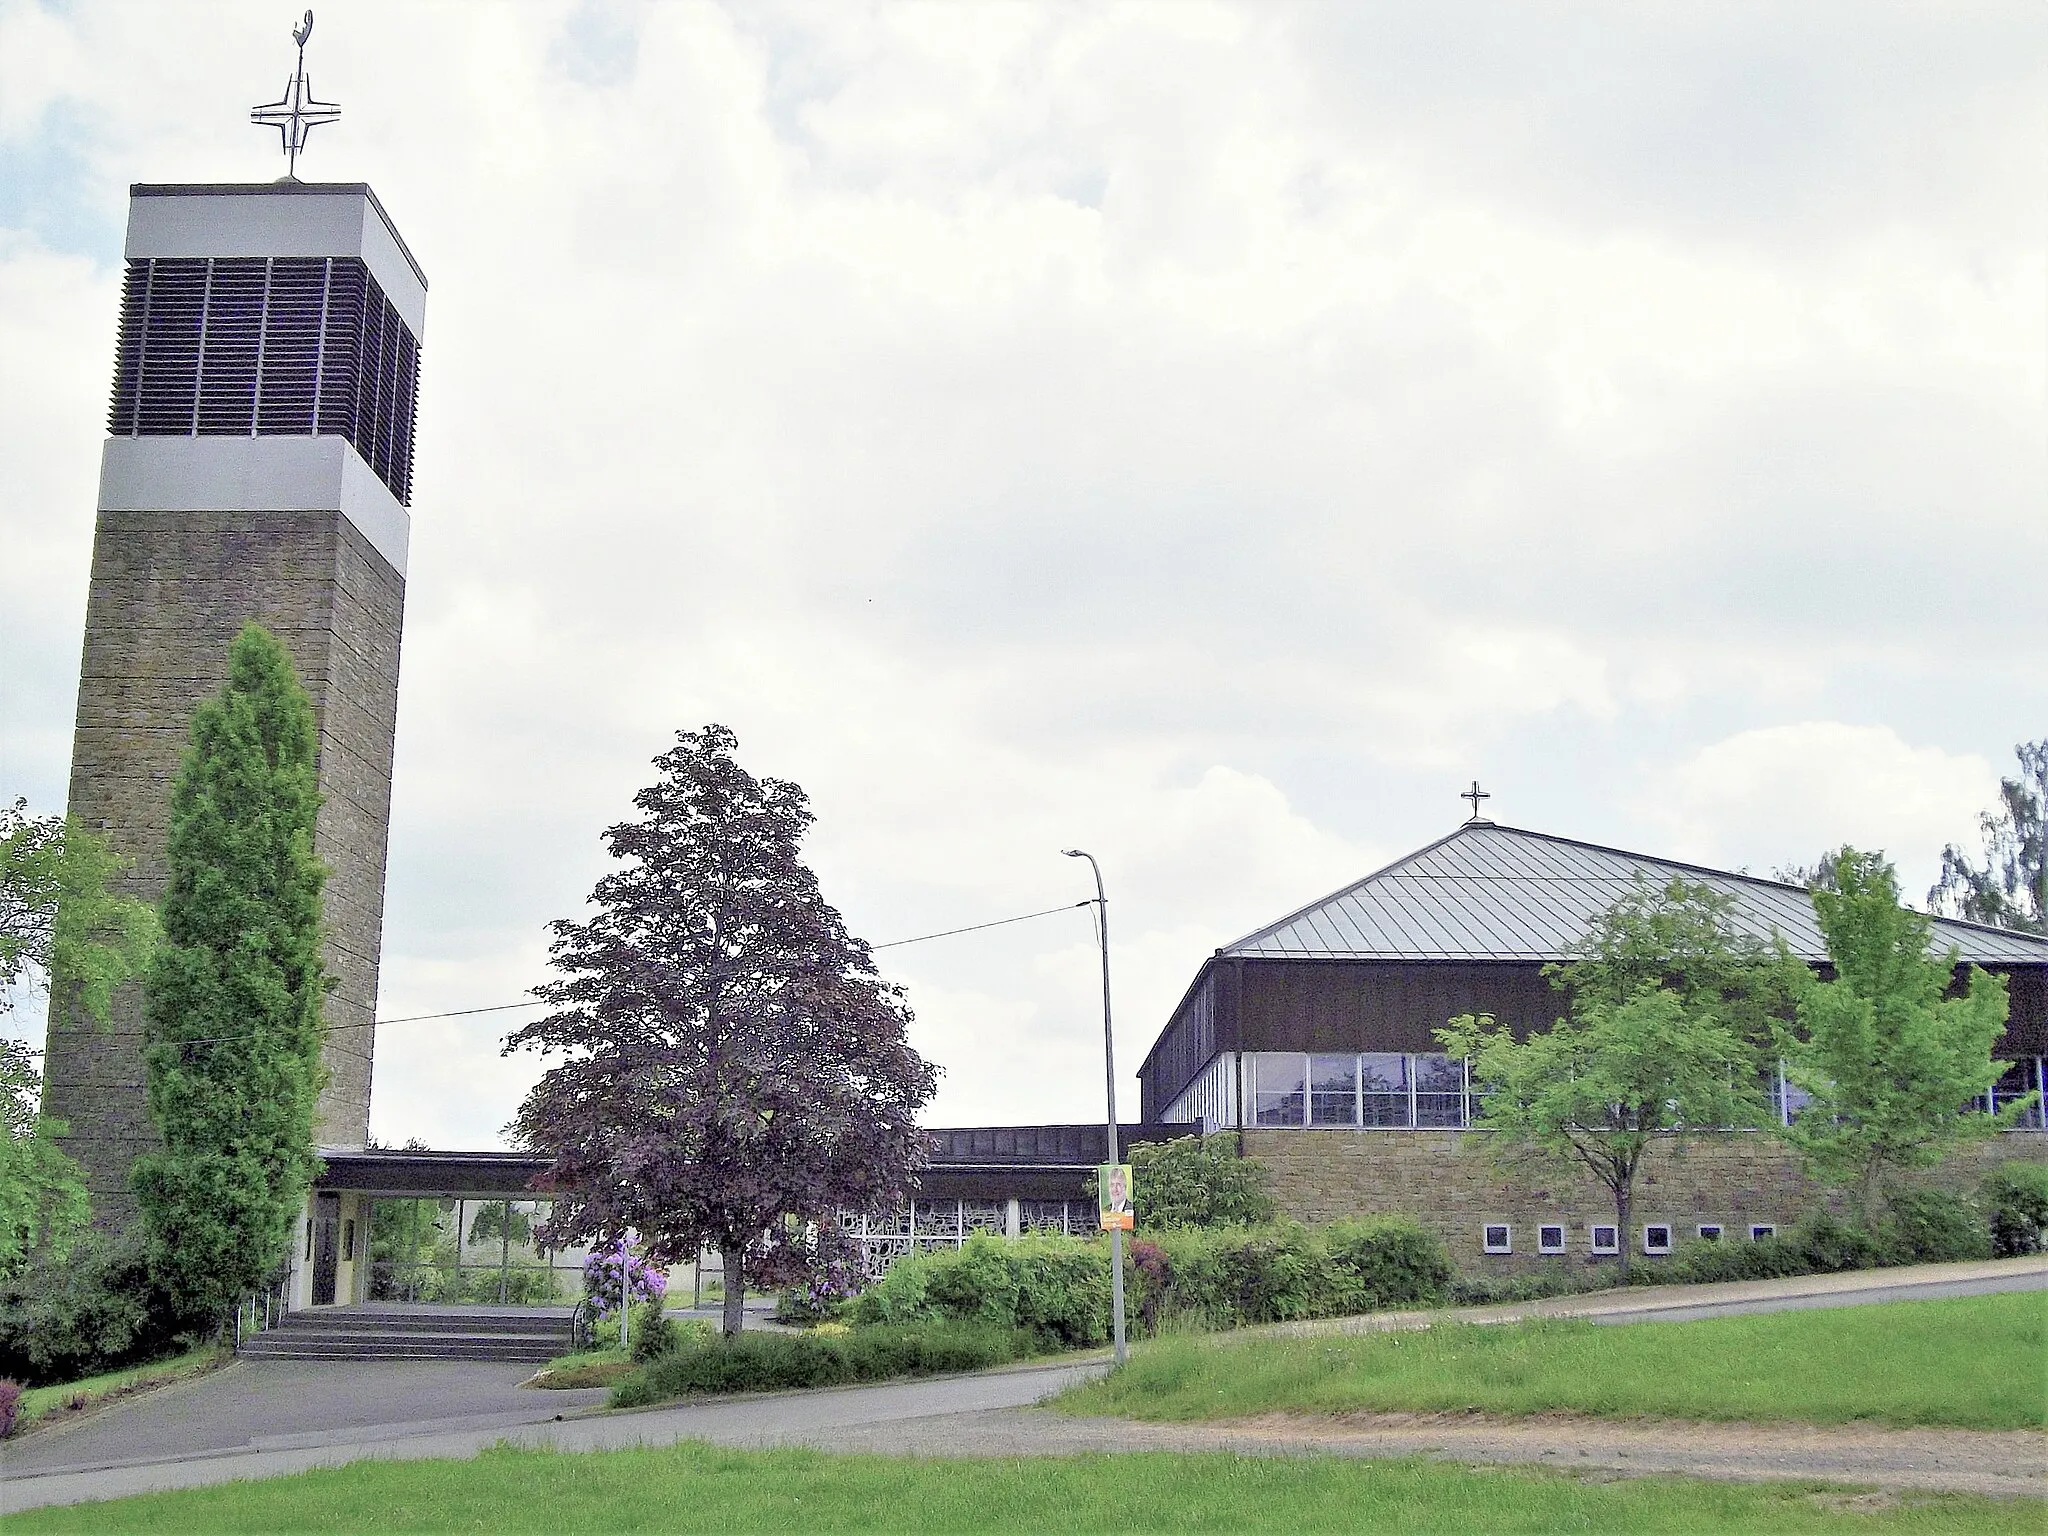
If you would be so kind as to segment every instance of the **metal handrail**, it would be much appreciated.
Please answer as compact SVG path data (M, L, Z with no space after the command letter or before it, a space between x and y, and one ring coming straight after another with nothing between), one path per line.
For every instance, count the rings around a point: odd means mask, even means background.
M290 1314L289 1275L258 1291L246 1294L236 1305L234 1316L234 1351L238 1353L245 1339L277 1326Z

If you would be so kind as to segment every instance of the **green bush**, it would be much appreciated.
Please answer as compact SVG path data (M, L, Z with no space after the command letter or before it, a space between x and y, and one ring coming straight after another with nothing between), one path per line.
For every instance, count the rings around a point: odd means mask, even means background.
M1258 1161L1238 1155L1234 1136L1224 1133L1205 1137L1190 1135L1162 1143L1139 1144L1131 1149L1134 1208L1139 1226L1149 1233L1167 1228L1257 1226L1272 1220L1278 1208L1267 1191L1271 1173Z
M1787 1239L1803 1257L1810 1273L1831 1273L1879 1267L1886 1258L1885 1245L1879 1237L1824 1210L1817 1210L1800 1219Z
M1329 1258L1318 1235L1296 1223L1271 1228L1189 1229L1156 1233L1151 1239L1165 1260L1166 1279L1157 1310L1181 1319L1220 1328L1335 1314L1343 1310L1346 1298L1332 1274Z
M1923 1262L1947 1262L1990 1256L1994 1236L1981 1213L1969 1202L1933 1189L1894 1192L1880 1230L1874 1233L1822 1211L1812 1212L1785 1234L1748 1242L1734 1241L1686 1243L1663 1270L1636 1275L1645 1283L1706 1283L1788 1277Z
M1110 1299L1109 1253L1105 1243L1055 1237L1032 1237L1010 1242L979 1234L957 1249L910 1255L896 1262L882 1279L862 1293L851 1305L851 1319L860 1327L950 1321L1032 1331L1049 1344L1087 1348L1108 1338ZM1135 1287L1136 1270L1128 1277Z
M20 1268L0 1283L0 1374L33 1386L72 1380L154 1360L189 1345L151 1274L142 1235L137 1231L111 1243L92 1234L80 1240L63 1264L39 1260Z
M657 1301L642 1304L635 1309L630 1354L634 1363L643 1363L681 1348L687 1343L698 1342L712 1338L718 1332L709 1321L698 1319L678 1319L662 1314Z
M1789 1277L1810 1273L1813 1267L1805 1250L1793 1241L1776 1235L1755 1240L1689 1241L1682 1244L1662 1278L1681 1283L1715 1283Z
M878 1326L836 1336L758 1332L695 1339L651 1361L614 1387L609 1406L632 1407L688 1396L811 1388L985 1369L1027 1356L1035 1343L1029 1331L976 1324L939 1322L910 1326Z
M1348 1312L1441 1301L1456 1274L1440 1238L1409 1216L1388 1215L1357 1222L1335 1224L1323 1236L1332 1275Z
M1930 1263L1988 1259L1993 1255L1992 1233L1982 1213L1967 1199L1935 1189L1910 1189L1891 1192L1880 1234L1889 1261L1897 1263Z
M709 1331L709 1324L694 1320L678 1321L664 1315L662 1298L654 1298L634 1304L629 1342L632 1358L639 1362L672 1349L692 1330ZM620 1344L621 1331L619 1317L614 1314L593 1319L588 1330L591 1349L616 1351Z
M2048 1249L2048 1164L2016 1161L2004 1164L1984 1180L1980 1195L1988 1215L1993 1254L1998 1257L2023 1256Z

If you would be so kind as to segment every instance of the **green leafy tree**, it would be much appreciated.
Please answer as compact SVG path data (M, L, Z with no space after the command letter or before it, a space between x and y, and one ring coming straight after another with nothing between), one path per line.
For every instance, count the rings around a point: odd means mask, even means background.
M127 866L96 833L62 818L26 816L26 801L17 799L11 807L0 808L0 1015L12 1010L15 992L23 983L48 985L53 982L95 1022L106 1024L113 990L146 968L158 934L156 912L149 904L115 892L112 887Z
M101 1026L107 1022L113 990L146 966L158 931L153 907L109 889L125 866L94 833L58 817L29 817L23 799L0 809L0 1017L11 1011L24 986L48 990ZM15 1271L39 1248L60 1264L91 1214L82 1171L56 1144L69 1127L41 1113L41 1082L32 1051L15 1040L0 1043L0 1275Z
M152 1268L175 1306L193 1317L221 1316L281 1263L317 1162L312 1134L321 1069L322 1003L328 984L321 948L324 869L314 854L317 737L312 709L282 644L250 623L231 645L226 686L195 712L190 744L171 794L163 941L149 971L146 994L148 1101L163 1147L136 1160L132 1179L149 1236Z
M1491 1015L1462 1015L1436 1034L1447 1051L1469 1058L1480 1101L1473 1128L1498 1133L1491 1150L1503 1162L1537 1161L1583 1168L1614 1201L1624 1271L1628 1268L1634 1190L1646 1159L1661 1144L1677 1152L1692 1133L1761 1123L1766 1112L1758 1088L1755 1034L1769 1000L1786 986L1778 957L1734 932L1725 897L1675 881L1661 890L1643 884L1601 916L1580 946L1580 959L1546 972L1569 997L1568 1015L1520 1042Z
M641 818L609 828L604 839L620 866L597 883L589 922L555 922L551 961L560 978L535 990L558 1011L509 1035L505 1050L537 1049L567 1058L546 1072L525 1100L511 1128L520 1142L553 1158L542 1185L556 1200L538 1238L556 1248L587 1239L609 1246L631 1229L655 1261L677 1262L715 1248L724 1262L725 1332L740 1331L745 1288L795 1284L838 1260L838 1211L888 1208L909 1197L927 1151L915 1115L936 1089L936 1073L907 1042L910 1013L899 988L878 978L867 944L851 936L800 856L799 843L813 818L800 785L751 775L736 763L734 734L717 725L678 734L677 745L655 761L661 778L634 797Z
M40 1081L31 1052L18 1041L0 1040L0 1195L0 1276L11 1275L39 1251L58 1264L68 1256L72 1243L91 1218L88 1197L80 1167L56 1145L55 1138L63 1133L63 1123L40 1115Z
M1932 953L1932 918L1901 905L1894 869L1880 856L1844 848L1835 861L1832 888L1815 889L1813 898L1836 978L1808 978L1797 1001L1795 1026L1782 1032L1787 1077L1810 1095L1810 1102L1784 1132L1819 1177L1850 1194L1867 1226L1888 1182L1902 1172L1935 1166L1954 1148L2012 1125L2032 1101L2030 1096L1995 1114L1964 1107L1981 1098L2009 1064L1991 1055L2006 1023L2008 1004L2004 980L1971 966L1963 995L1949 996L1959 956Z
M1256 1226L1272 1220L1278 1208L1268 1191L1270 1172L1263 1164L1237 1154L1232 1135L1186 1136L1162 1143L1137 1144L1130 1149L1136 1218L1145 1229Z
M1708 886L1674 878L1659 887L1639 877L1632 890L1607 909L1579 943L1572 961L1546 966L1544 974L1560 992L1617 1007L1652 985L1673 991L1692 1014L1711 1017L1759 1048L1772 1041L1777 1023L1787 1016L1806 969L1771 943L1742 932L1735 922L1733 898Z
M1983 863L1977 864L1951 843L1943 851L1941 876L1929 893L1929 906L1948 915L1992 925L2048 934L2048 738L2014 747L2022 769L2018 777L2001 780L2000 806L1979 816Z

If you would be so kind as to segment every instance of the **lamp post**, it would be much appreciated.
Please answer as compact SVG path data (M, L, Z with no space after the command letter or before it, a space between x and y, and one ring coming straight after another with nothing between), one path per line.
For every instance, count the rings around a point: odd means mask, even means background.
M1106 896L1099 867L1093 856L1080 849L1062 850L1064 856L1084 858L1089 862L1097 888L1098 929L1101 957L1107 1120L1107 1163L1113 1167L1120 1162L1112 1028ZM1122 1227L1111 1225L1111 1244L1114 1360L1120 1365L1127 1360Z

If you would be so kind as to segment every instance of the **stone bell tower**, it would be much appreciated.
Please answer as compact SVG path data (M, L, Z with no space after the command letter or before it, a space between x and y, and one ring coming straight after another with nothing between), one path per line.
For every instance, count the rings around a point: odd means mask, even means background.
M224 683L228 646L246 619L265 625L288 647L318 718L320 810L315 850L331 871L325 894L326 964L338 983L326 1002L328 1085L319 1103L315 1138L323 1145L363 1145L369 1106L425 277L369 186L287 180L271 184L133 186L113 392L102 461L69 794L69 812L134 862L127 891L153 901L165 891L168 797L195 707ZM85 1167L97 1220L118 1227L134 1212L128 1168L156 1139L146 1112L139 987L118 995L110 1030L53 1006L46 1062L46 1109L71 1124L66 1147Z

